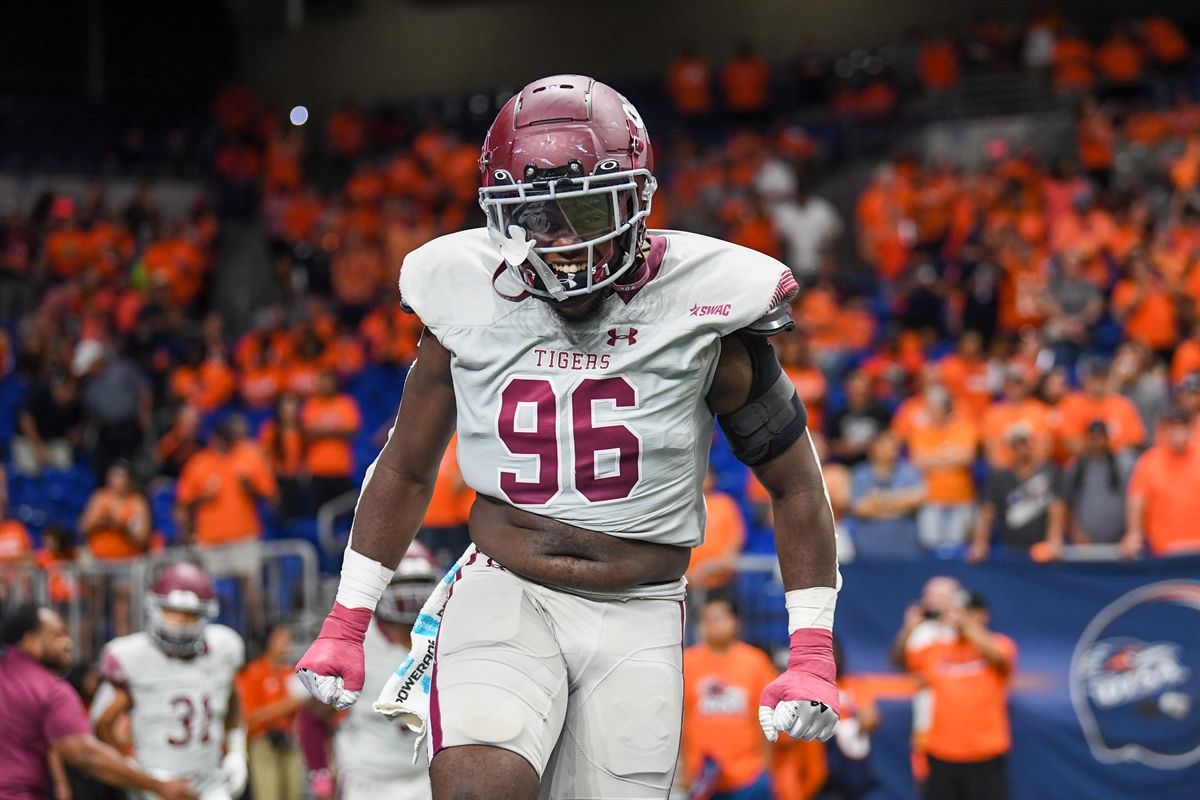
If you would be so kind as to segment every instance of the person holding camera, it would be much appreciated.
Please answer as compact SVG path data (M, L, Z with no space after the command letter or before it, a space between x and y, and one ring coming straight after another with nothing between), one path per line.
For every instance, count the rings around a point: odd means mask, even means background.
M894 639L890 655L892 663L902 670L913 672L919 654L926 648L936 643L954 640L958 633L943 622L943 614L951 608L962 603L964 591L959 581L951 576L935 576L925 583L919 600L909 605L905 612L902 628ZM930 722L932 710L932 697L928 688L923 686L914 693L912 703L912 735L911 739L913 778L919 788L928 777L928 764L924 741Z
M294 664L287 658L293 641L287 622L277 622L269 628L261 655L246 666L236 679L237 692L247 727L249 772L252 789L256 797L283 800L300 800L303 792L304 771L294 732L295 720L304 700L303 690L294 676Z
M962 604L953 604L940 614L939 624L952 633L908 654L909 666L929 690L931 706L928 729L924 732L923 746L928 758L928 777L923 800L953 800L964 796L981 800L1003 800L1008 797L1006 757L1012 743L1007 708L1009 685L1016 668L1017 648L1012 639L989 629L989 611L984 597L970 593Z

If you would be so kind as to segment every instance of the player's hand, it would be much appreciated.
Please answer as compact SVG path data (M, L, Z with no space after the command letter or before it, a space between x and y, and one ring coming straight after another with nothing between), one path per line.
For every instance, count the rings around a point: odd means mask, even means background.
M222 760L221 769L228 792L235 800L244 794L248 783L248 764L244 754L230 751Z
M154 792L156 794L164 800L199 800L199 796L185 779L173 779L162 781L155 787Z
M340 711L350 707L356 702L364 685L365 675L363 643L372 614L368 608L347 608L336 601L318 636L297 665L297 675L314 698Z
M840 711L831 632L820 628L798 629L792 633L789 658L786 671L764 688L760 696L759 721L767 740L775 743L780 732L785 732L796 739L827 741L833 735Z

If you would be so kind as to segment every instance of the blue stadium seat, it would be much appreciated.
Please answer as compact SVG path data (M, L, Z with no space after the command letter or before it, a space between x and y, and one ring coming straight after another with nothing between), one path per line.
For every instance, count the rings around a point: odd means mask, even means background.
M750 643L769 648L786 647L788 642L786 609L782 595L783 588L775 579L773 574L761 572L742 572L735 577L733 587L742 621L743 638Z
M178 538L178 531L174 517L175 495L175 483L171 480L159 485L149 496L154 529L162 533L168 545L174 545Z
M24 403L29 389L25 381L16 375L10 375L0 380L0 458L6 457L9 443L15 434L17 414Z

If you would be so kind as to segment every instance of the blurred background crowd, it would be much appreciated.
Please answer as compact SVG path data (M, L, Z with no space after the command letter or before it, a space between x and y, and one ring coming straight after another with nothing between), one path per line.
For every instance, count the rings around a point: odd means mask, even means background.
M952 34L906 31L880 46L836 53L805 44L787 61L767 61L747 42L726 59L683 45L664 72L615 83L640 108L652 134L659 182L650 225L715 235L783 259L804 287L793 308L797 329L772 342L808 409L837 520L841 560L1005 561L1033 570L1062 559L1148 559L1200 552L1200 531L1190 506L1200 489L1200 227L1200 90L1193 31L1165 16L1138 16L1105 29L1043 9L1016 20L982 16ZM307 611L307 558L325 578L336 573L357 485L388 431L422 324L399 307L396 281L405 255L437 235L483 224L476 205L479 137L508 91L372 105L347 102L322 114L277 106L241 84L224 86L201 113L14 94L0 101L0 505L0 597L43 591L57 605L79 609L82 654L138 625L136 562L179 546L198 549L222 577L225 616L259 638L280 616ZM718 439L707 489L709 528L688 574L698 594L734 602L704 606L699 620L717 642L746 585L735 576L740 562L774 550L765 494ZM471 494L448 451L421 538L448 564L462 548ZM264 585L261 571L271 542L305 542L305 556ZM1020 114L1025 126L970 124L971 119ZM811 797L828 777L778 795ZM987 610L983 598L950 606Z

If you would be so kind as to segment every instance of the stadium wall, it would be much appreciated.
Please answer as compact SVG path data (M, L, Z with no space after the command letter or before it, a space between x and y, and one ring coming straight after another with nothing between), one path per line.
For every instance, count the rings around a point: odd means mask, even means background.
M771 61L782 61L806 46L830 53L898 41L908 29L959 31L981 14L979 4L941 0L848 0L838 3L802 3L791 0L657 0L632 6L605 6L579 0L551 3L540 0L493 0L489 2L417 3L392 0L362 0L359 13L306 20L298 30L264 37L256 35L242 47L244 75L264 94L281 104L303 103L321 110L345 100L365 101L403 99L507 85L520 85L533 77L558 71L583 71L614 79L660 74L684 42L690 42L716 62L727 58L747 40ZM1061 0L1055 8L1085 28L1100 21L1130 17L1129 5L1110 0ZM1147 0L1137 8L1138 16L1160 11L1185 22L1200 17L1200 8L1191 0ZM1031 0L1002 0L987 5L986 13L1021 21L1029 15ZM1106 28L1088 33L1106 35Z
M660 73L686 41L716 61L730 57L742 42L749 41L769 60L789 58L801 45L827 50L894 41L909 24L929 29L957 26L970 18L971 7L938 0L911 0L900 5L889 0L852 0L842 3L799 3L792 0L758 0L736 3L719 0L664 0L632 6L534 0L480 3L418 4L367 0L358 15L318 23L310 21L300 30L243 48L246 74L263 93L282 104L303 103L320 108L347 99L362 101L416 97L503 85L520 85L535 76L557 72L587 72L612 78Z

